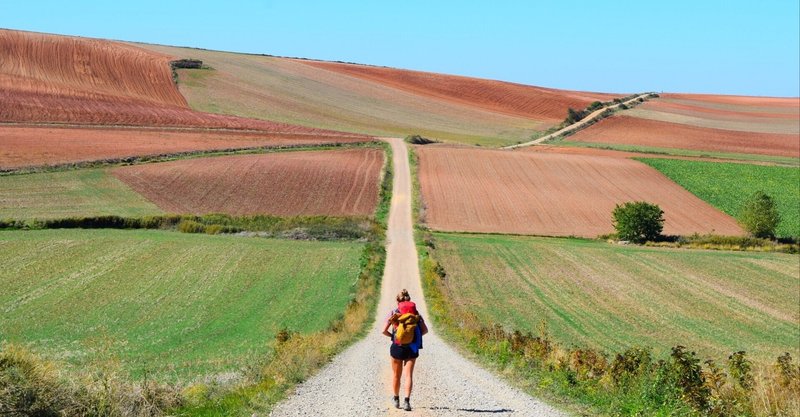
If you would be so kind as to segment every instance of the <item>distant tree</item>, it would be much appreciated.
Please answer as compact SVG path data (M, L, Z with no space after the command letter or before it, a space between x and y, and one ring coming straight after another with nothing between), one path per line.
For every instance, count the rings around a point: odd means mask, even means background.
M739 223L752 235L759 238L771 238L775 236L775 231L781 219L774 199L762 191L757 191L746 200L742 207L739 217Z
M662 233L664 220L662 211L658 205L642 201L638 202L627 202L622 205L617 205L612 213L614 221L614 226L620 239L640 243L657 239Z
M572 124L577 122L584 118L586 116L586 112L581 110L576 110L570 107L569 109L568 107L568 115L566 119L565 120L568 124Z

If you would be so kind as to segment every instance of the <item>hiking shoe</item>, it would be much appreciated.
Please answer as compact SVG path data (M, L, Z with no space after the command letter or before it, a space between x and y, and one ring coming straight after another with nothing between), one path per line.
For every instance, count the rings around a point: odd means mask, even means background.
M404 401L404 410L407 411L411 411L412 409L410 405L410 401L407 397Z
M393 397L393 403L395 407L395 408L399 409L401 408L400 405L399 398L400 397L397 396Z

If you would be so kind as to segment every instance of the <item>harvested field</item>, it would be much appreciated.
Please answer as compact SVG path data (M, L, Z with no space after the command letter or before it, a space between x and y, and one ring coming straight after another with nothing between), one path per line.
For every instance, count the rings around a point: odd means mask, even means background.
M224 213L234 215L246 215L265 214L285 216L307 215L368 216L375 210L378 200L378 189L383 160L383 150L373 148L326 151L310 151L201 158L161 163L121 167L111 170L115 176L167 212L186 214Z
M684 149L718 152L800 157L800 140L797 135L760 133L707 128L628 116L618 115L604 120L569 137L569 141L593 143L637 145L652 147Z
M372 66L309 60L302 60L304 64L376 82L400 90L447 101L457 102L495 112L541 120L560 122L565 118L567 108L583 109L595 101L609 101L618 96L608 94L559 90L498 81L459 76Z
M739 235L743 233L735 220L682 188L654 169L634 160L596 156L486 150L429 145L415 148L419 158L419 177L427 224L436 230L530 234L560 236L570 235L591 237L613 232L611 213L616 203L642 200L658 204L665 212L665 234L713 233L724 235Z
M446 88L463 87L470 95L461 99L451 91L434 93L420 90L433 85L401 86L316 66L311 61L151 45L140 45L149 50L175 56L193 56L210 65L214 70L179 70L179 87L193 109L197 110L270 120L312 127L382 136L403 136L414 133L443 140L492 146L506 145L529 139L533 132L545 130L566 117L568 105L583 106L598 98L612 97L607 95L554 90L460 77L441 76L456 83ZM391 70L398 73L425 78L412 71Z
M56 358L74 365L101 365L114 359L126 371L137 377L190 381L227 372L237 372L263 358L278 332L284 327L303 334L323 330L344 311L351 296L352 282L358 275L363 244L352 242L316 242L201 235L159 231L131 231L104 229L96 230L0 231L0 251L3 255L3 266L0 270L0 303L3 307L0 323L3 340L27 345L50 358Z
M310 146L319 144L364 142L371 139L362 136L283 134L210 130L175 130L87 127L57 127L0 125L0 170L130 157L158 155L183 152L246 148L266 146Z
M650 345L659 357L665 357L673 346L684 345L701 357L724 361L731 353L743 350L759 364L771 365L783 351L798 356L800 285L797 255L785 254L674 249L613 245L602 242L573 239L448 234L436 233L434 255L447 271L447 292L453 303L474 314L483 322L498 323L508 328L537 334L542 319L556 340L565 346L586 346L616 352L635 346Z
M169 61L173 59L170 55L151 52L136 46L104 40L62 36L0 29L0 103L0 122L78 123L82 124L156 126L190 126L216 128L253 129L271 132L320 134L325 132L270 121L246 119L239 117L198 112L191 110L173 81Z

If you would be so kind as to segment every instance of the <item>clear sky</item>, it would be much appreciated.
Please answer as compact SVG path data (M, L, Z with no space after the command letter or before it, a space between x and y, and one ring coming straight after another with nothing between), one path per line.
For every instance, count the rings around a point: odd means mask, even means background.
M571 1L444 1L428 0L386 1L187 1L28 1L0 0L0 27L54 33L234 51L346 61L489 78L557 88L610 92L660 91L783 96L800 97L800 2L796 0L753 0Z

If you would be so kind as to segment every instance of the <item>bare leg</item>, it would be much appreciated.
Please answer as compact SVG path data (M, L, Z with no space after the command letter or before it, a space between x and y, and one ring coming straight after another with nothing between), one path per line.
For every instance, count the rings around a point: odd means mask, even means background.
M406 384L405 397L410 398L412 390L413 384L413 375L415 363L416 359L410 359L406 361L405 360L404 369Z
M400 384L401 377L403 368L403 362L404 361L392 358L393 382L393 391L395 396L399 396Z

